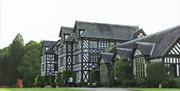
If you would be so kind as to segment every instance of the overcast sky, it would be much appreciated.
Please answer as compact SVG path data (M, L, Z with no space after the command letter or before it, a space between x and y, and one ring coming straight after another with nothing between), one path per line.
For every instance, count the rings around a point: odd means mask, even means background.
M146 33L149 34L157 32L180 24L180 0L1 0L0 5L0 44L0 48L7 46L11 43L17 33L21 33L23 37L26 44L29 40L34 40L38 42L41 40L58 40L58 36L60 28L60 26L66 26L73 27L75 20L84 21L95 22L110 23L114 24L131 25L137 25L141 28L143 28Z

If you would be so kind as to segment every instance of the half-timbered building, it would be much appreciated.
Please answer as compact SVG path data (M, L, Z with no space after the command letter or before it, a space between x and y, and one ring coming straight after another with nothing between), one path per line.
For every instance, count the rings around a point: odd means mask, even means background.
M99 64L100 54L102 52L104 52L105 48L109 47L138 38L139 37L145 36L145 34L142 29L139 29L138 26L132 26L120 25L110 24L98 23L88 22L76 21L74 26L73 28L67 27L61 27L59 35L60 38L54 46L53 48L55 52L58 56L58 70L59 72L68 71L75 71L76 73L76 83L85 82L89 82L90 80L90 72L91 70L99 68Z
M112 53L114 53L116 57L114 58L118 58L125 57L133 66L133 71L134 77L138 79L141 78L145 78L147 75L146 69L148 63L157 62L161 62L169 69L168 72L169 76L175 77L179 77L180 75L180 26L175 26L177 27L170 28L166 30L140 38L130 41L123 43L114 48L115 49L117 49ZM111 59L110 61L112 61Z
M55 53L53 49L53 47L55 43L55 41L49 41L45 40L42 42L43 48L42 49L43 53L41 59L41 75L44 76L55 76L57 73L58 72L57 67L57 60L56 62L57 56L56 57Z
M141 28L140 30L138 26L132 26L122 25L112 24L98 23L90 22L76 21L74 27L61 27L59 35L60 38L56 43L48 41L43 41L43 53L41 65L41 73L43 76L47 75L51 75L56 76L58 72L62 73L64 71L75 71L76 73L76 83L86 82L90 82L90 72L95 69L99 69L100 59L101 58L100 53L104 52L106 48L114 46L134 39L145 36L146 35L142 29ZM107 62L106 60L105 63Z
M73 28L67 27L61 27L59 35L60 39L58 42L59 42L59 45L57 45L57 48L59 48L58 51L58 68L59 72L68 71L72 71L73 67L73 63L72 59L73 55L72 56L73 50L73 44L72 40L69 39L73 32Z
M145 34L142 29L139 29L138 26L130 26L120 25L110 24L96 23L88 22L76 21L75 24L74 28L74 32L76 35L75 39L74 46L78 46L74 48L73 56L74 62L73 66L73 70L77 72L76 78L76 82L89 82L90 80L90 71L99 68L100 53L105 51L104 50L108 47L109 47L126 42L133 39L144 36Z

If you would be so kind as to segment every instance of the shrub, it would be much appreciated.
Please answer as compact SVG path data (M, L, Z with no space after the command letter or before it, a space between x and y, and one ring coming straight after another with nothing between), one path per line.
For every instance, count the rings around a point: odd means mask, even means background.
M164 80L162 83L162 87L169 88L179 88L180 86L180 79L176 79L178 78L174 79Z
M126 79L124 80L122 80L122 87L130 87L130 83L129 85L130 81L131 80Z
M110 79L108 83L107 81L107 84L104 86L113 87L117 85L117 84L116 80L112 79Z
M116 61L113 68L114 74L117 79L117 80L122 81L126 76L126 69L128 66L127 60L125 59L120 59Z
M57 75L56 85L58 86L62 86L64 83L64 81L60 78L62 78L61 75L60 71Z
M76 78L76 72L74 71L63 71L61 74L59 71L56 84L59 86L63 87L67 85L64 84L66 78L68 77L72 77L74 82Z
M36 87L44 87L45 86L44 82L45 84L44 76L41 76L37 75L34 82L33 86Z
M99 86L100 85L99 81L100 83L100 70L96 69L90 72L90 82L92 83L96 83L96 86Z
M55 76L54 76L48 75L50 76L45 76L45 82L46 84L44 85L50 85L54 87L55 85Z
M147 79L149 86L156 87L161 83L162 83L162 81L166 80L168 75L167 73L167 69L165 68L164 64L160 62L155 62L157 63L152 63L148 64L147 69Z
M133 77L133 73L131 72L133 72L133 68L131 64L130 66L129 63L128 64L127 59L123 58L115 60L115 63L113 67L114 76L116 77L116 86L121 87L129 87L134 85Z
M100 71L97 69L96 69L90 72L90 78L91 82L101 81L100 80Z
M122 87L134 87L135 85L135 80L129 79L124 79L122 82Z
M136 87L147 87L147 80L145 79L136 79L135 83L136 81Z

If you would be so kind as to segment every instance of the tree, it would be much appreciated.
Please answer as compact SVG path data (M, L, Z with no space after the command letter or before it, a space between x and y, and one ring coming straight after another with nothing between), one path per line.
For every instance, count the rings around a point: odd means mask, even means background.
M21 58L24 60L22 60L20 65L18 67L18 73L19 71L22 75L21 77L23 78L26 86L33 86L33 83L36 76L40 74L40 70L41 54L41 43L38 43L34 41L29 41L31 42L28 42L24 48L24 56Z
M167 71L167 70L163 63L159 62L155 62L157 63L152 63L148 64L147 69L147 80L151 87L152 86L157 86L162 83L162 81L166 80L167 78L167 74L168 76Z
M127 65L127 60L125 59L118 59L120 60L116 60L116 61L113 68L114 73L115 77L119 80L123 80L125 78L126 74L125 75L126 72L125 71L127 67L128 63Z
M8 77L8 73L9 65L8 67L9 57L9 47L6 47L0 50L0 84L6 85L8 81L7 82Z
M22 60L22 57L24 53L24 48L23 50L24 44L23 37L19 34L17 34L11 45L10 49L9 50L9 80L10 84L15 84L17 79L18 78L19 78L21 74L17 71L17 68L20 64Z
M132 71L133 71L132 65L129 65L128 61L126 60L128 59L122 58L120 59L115 60L114 66L113 67L113 71L115 78L115 79L117 83L118 84L122 86L131 86L132 84L133 79L133 75Z
M2 49L0 49L0 84L2 84L7 85L7 84L11 85L15 85L18 78L25 80L25 85L28 86L32 85L33 82L36 76L40 74L40 64L42 52L42 42L38 43L34 41L30 41L29 44L28 42L24 48L24 42L22 36L19 34L17 34L15 38L11 44L9 46Z

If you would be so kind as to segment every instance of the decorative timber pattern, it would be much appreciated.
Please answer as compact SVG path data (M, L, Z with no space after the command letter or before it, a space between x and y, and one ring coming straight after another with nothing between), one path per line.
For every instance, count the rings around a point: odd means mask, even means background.
M57 54L56 56L52 48L52 46L53 46L55 42L53 41L43 41L43 54L41 64L41 75L44 76L56 76L58 72L57 73L58 69Z
M100 69L99 63L100 61L101 56L100 54L105 51L106 48L114 46L130 40L132 40L146 35L143 30L138 28L138 26L132 26L122 25L112 24L98 23L90 22L76 21L74 27L61 27L59 35L60 39L53 45L52 44L52 48L56 57L56 59L52 59L54 63L58 65L58 67L52 65L48 67L48 73L53 72L54 68L52 67L57 67L55 68L59 70L57 71L61 73L64 71L75 71L76 73L76 83L85 82L85 83L90 82L90 72L95 69ZM49 59L44 59L46 60L50 59L48 58Z
M146 76L146 66L148 63L161 62L167 67L169 71L168 72L169 76L174 77L179 77L180 75L180 26L175 26L175 27L153 34L144 37L141 36L143 36L142 33L134 32L132 38L135 36L141 37L143 38L140 38L123 43L118 45L113 52L116 53L117 56L122 56L126 57L126 58L131 65L132 62L133 66L133 71L135 78L145 78ZM128 51L131 50L133 51Z
M146 71L146 66L147 68L146 61L142 55L141 51L136 49L135 54L134 52L133 66L133 71L135 78L143 78L147 76Z

